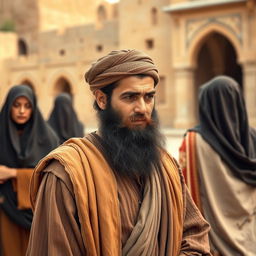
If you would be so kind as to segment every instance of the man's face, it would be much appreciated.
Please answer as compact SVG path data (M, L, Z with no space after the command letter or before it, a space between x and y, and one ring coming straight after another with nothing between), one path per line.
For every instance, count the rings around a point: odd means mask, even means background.
M145 128L151 121L151 117L154 105L155 90L154 85L154 81L152 77L148 76L142 78L134 76L130 76L121 80L120 79L118 86L113 90L111 98L111 105L113 109L120 115L122 122L122 126L132 129Z
M11 110L11 117L14 122L18 124L25 124L30 118L32 114L32 106L30 102L26 97L22 96L16 98L12 105Z

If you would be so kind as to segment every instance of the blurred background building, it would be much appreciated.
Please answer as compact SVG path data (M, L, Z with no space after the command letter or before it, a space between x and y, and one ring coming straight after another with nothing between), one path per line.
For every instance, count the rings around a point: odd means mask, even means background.
M197 119L197 97L199 85L216 75L225 74L234 77L241 85L246 101L251 125L256 127L256 0L122 0L113 2L100 0L0 0L0 103L1 105L9 88L16 84L25 83L31 86L36 92L41 109L46 119L52 107L54 97L60 92L64 91L72 94L79 117L85 124L87 128L96 127L96 119L92 106L93 98L84 80L84 74L93 61L115 49L130 49L134 48L144 51L152 57L158 67L161 80L158 89L157 104L162 128L188 128L195 124Z

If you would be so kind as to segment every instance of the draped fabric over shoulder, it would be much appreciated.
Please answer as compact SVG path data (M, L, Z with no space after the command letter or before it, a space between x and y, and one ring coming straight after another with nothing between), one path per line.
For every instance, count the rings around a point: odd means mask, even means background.
M61 143L72 137L83 137L84 135L84 128L83 124L79 121L76 113L74 109L72 104L72 100L71 96L67 93L62 93L57 96L55 100L54 107L50 115L48 122L57 134L59 137L61 141Z
M16 85L9 92L0 114L0 142L1 148L0 161L0 165L4 165L11 168L17 168L18 173L20 168L34 168L38 161L59 144L59 140L54 132L44 120L37 106L36 98L31 88L25 85ZM10 217L12 221L21 226L28 229L30 228L32 219L32 213L30 209L20 210L17 207L17 197L12 184L12 180L9 180L0 186L0 194L3 199L4 197L4 202L0 205L6 215ZM25 96L30 102L32 106L32 115L29 121L23 125L18 125L12 121L10 114L12 105L17 98L21 96ZM19 135L18 130L23 129L22 135Z
M155 170L150 182L149 180L147 185L142 205L144 212L139 214L137 224L128 240L127 245L121 254L121 228L117 184L114 174L103 155L90 140L90 136L83 139L72 139L66 142L41 160L34 173L31 184L31 201L34 208L42 179L42 171L52 159L58 160L64 167L69 176L74 188L75 199L83 241L86 249L86 255L101 255L105 256L120 255L156 255L149 252L154 251L159 238L161 245L159 251L159 255L178 255L180 250L183 231L184 214L183 209L184 205L182 194L182 187L179 173L176 165L173 159L165 152L163 152L162 163L162 169L159 173ZM152 211L152 205L157 205ZM160 186L160 180L162 180L162 186ZM161 203L162 207L158 207Z
M199 101L199 111L200 125L190 130L198 131L202 136L213 148L230 167L234 175L248 184L256 186L256 133L254 129L249 126L245 103L238 83L233 79L226 76L220 76L211 80L200 88Z

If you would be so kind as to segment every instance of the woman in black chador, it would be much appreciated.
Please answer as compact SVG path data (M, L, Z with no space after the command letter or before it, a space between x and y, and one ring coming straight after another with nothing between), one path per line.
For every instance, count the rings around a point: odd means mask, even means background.
M211 245L214 255L219 255L232 256L236 255L243 256L256 256L256 134L256 130L249 126L246 108L242 92L239 84L232 78L225 76L217 76L200 87L199 96L199 122L198 126L188 130L183 141L180 151L180 160L183 170L184 176L195 202L201 210L207 221L211 224L210 237Z
M25 255L27 245L29 237L29 231L31 226L32 214L29 197L29 184L33 169L41 158L53 149L58 146L59 140L56 134L44 120L37 106L36 98L31 88L25 85L16 85L9 92L0 114L0 246L3 256L21 256Z
M59 136L61 143L72 137L83 137L84 135L84 127L82 123L78 120L76 113L73 107L72 102L71 96L67 93L62 93L57 96L55 100L54 107L51 114L50 115L48 122L57 134Z

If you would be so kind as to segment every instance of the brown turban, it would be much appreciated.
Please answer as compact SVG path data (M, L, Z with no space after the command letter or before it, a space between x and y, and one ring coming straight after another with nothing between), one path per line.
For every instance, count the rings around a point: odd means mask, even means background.
M130 75L144 74L152 77L156 86L159 80L158 71L152 60L149 56L144 53L137 50L120 50L118 51L112 51L107 55L99 59L94 63L93 63L91 68L86 72L85 77L86 82L89 83L91 91L97 90L120 80Z

